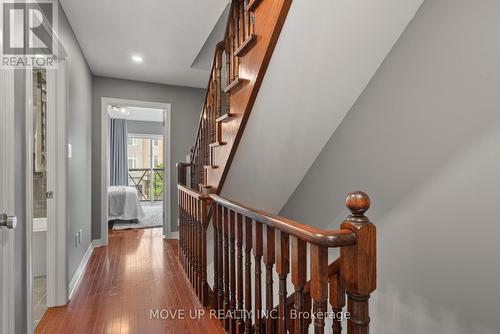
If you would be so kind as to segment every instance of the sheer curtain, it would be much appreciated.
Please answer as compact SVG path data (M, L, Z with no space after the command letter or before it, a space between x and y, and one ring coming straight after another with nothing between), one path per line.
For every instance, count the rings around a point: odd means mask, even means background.
M128 185L128 154L127 149L128 139L127 120L123 119L118 119L112 118L110 121L109 141L110 145L109 149L110 163L110 185L113 186Z

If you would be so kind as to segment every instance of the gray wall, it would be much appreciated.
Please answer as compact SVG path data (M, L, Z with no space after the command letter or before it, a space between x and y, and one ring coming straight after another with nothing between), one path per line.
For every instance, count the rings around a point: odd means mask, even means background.
M161 122L143 121L132 120L128 120L127 125L128 133L133 134L146 134L159 135L163 135L163 123Z
M378 288L372 299L372 328L374 333L446 333L455 334L500 332L500 318L498 312L500 269L498 263L500 227L497 210L500 199L500 93L500 45L497 38L500 27L500 2L492 0L436 0L425 2L368 86L328 143L280 214L307 224L334 229L347 214L343 204L346 192L358 189L366 190L372 197L372 208L368 214L378 227Z
M204 96L204 90L195 88L164 85L133 81L100 77L94 77L93 84L94 93L93 100L93 127L94 131L92 142L92 187L94 195L92 199L93 221L92 234L93 239L100 239L100 213L101 207L100 180L101 152L100 148L101 132L101 98L106 97L167 103L172 104L172 133L171 144L172 150L171 154L172 160L170 164L172 180L171 184L172 188L171 215L172 225L177 227L177 203L176 192L177 178L175 166L176 162L184 160L194 142L195 131L197 126Z
M69 84L69 109L67 115L67 127L68 142L72 147L72 157L68 162L68 213L69 217L68 234L68 281L72 278L91 242L91 197L92 123L92 74L71 27L62 8L59 6L59 37L68 54ZM75 246L75 234L82 229L82 241L78 247Z

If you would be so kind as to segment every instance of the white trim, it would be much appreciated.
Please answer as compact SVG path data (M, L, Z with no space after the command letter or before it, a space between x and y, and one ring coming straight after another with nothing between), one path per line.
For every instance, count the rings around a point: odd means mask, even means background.
M92 244L94 248L96 248L106 246L106 245L103 241L102 239L94 239L96 240L92 240Z
M48 125L52 130L48 129L48 149L54 153L49 155L48 182L48 189L54 191L54 199L49 201L51 205L49 206L52 219L48 219L47 246L47 303L48 307L65 305L68 301L67 260L67 224L68 220L67 199L67 167L68 163L67 152L67 139L66 112L68 108L68 78L65 61L60 61L56 70L47 69L47 95L48 117L52 115Z
M54 191L54 198L47 203L47 302L48 307L64 305L68 302L67 253L67 224L68 220L67 211L67 156L66 113L68 109L68 75L65 60L60 60L57 69L47 69L47 149L49 153L47 161L47 189ZM33 333L32 307L33 291L32 235L33 231L33 219L32 215L33 201L33 175L32 171L33 161L33 68L27 68L25 73L26 87L26 109L25 120L26 142L26 167L25 171L26 189L26 238L27 308L26 312L28 333Z
M165 238L171 239L175 238L178 239L178 232L172 232L172 223L171 219L173 207L172 195L171 186L171 181L173 177L174 164L172 160L172 153L171 144L172 140L171 107L164 112L164 127L163 131L164 137L164 152L163 156L169 161L167 162L164 161L164 168L168 168L168 174L164 172L165 177L164 178L164 197L163 206L164 224L163 233Z
M25 173L24 178L26 183L25 187L26 195L26 201L25 214L26 220L25 224L26 228L26 274L26 311L27 327L28 333L33 333L34 329L33 326L32 313L33 305L32 301L33 297L33 287L32 242L32 233L33 228L32 223L32 214L33 198L32 194L33 186L33 175L32 171L33 161L33 108L32 104L33 88L33 69L30 67L25 70L25 82L26 86L25 91L26 96L25 97L26 102L25 111L25 135L26 141L25 146L26 154L25 158L26 160Z
M74 274L69 284L69 299L71 299L78 286L85 271L85 269L90 259L93 252L94 247L93 243L91 243L88 248Z
M111 104L125 105L133 107L137 107L163 109L165 122L164 131L164 163L164 167L167 171L166 176L166 182L164 196L164 223L163 225L164 235L169 238L173 237L171 230L171 197L171 180L173 173L171 143L171 103L165 103L133 100L105 97L101 97L101 215L101 237L100 239L103 245L108 245L108 209L107 190L109 182L108 141L108 111L107 106ZM166 208L169 208L168 213Z
M15 129L14 110L14 71L10 69L2 69L0 72L0 101L0 210L12 216L15 212L15 197L16 193L15 182L15 156L14 133ZM0 229L0 269L2 274L0 276L0 294L2 297L0 301L0 333L15 333L15 305L14 294L15 288L14 265L14 259L15 255L14 248L14 231L5 229Z

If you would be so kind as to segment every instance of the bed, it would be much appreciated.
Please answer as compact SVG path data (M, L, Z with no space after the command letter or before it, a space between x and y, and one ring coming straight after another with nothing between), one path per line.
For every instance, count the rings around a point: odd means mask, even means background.
M145 216L143 209L140 203L138 192L135 187L123 186L108 186L108 221L117 220L124 220L137 222Z

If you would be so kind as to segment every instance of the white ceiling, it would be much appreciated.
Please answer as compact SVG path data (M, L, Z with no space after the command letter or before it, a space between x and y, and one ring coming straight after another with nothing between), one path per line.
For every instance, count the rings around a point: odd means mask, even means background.
M61 0L61 4L76 35L80 45L94 75L159 83L205 88L209 71L191 66L227 5L228 0L212 0L208 1L190 0L84 0ZM141 55L144 60L141 64L132 63L131 58L133 54Z
M108 113L111 118L115 118L131 120L142 121L159 122L163 122L163 109L145 108L138 107L120 106L115 107L125 107L125 113L118 110L109 110Z

